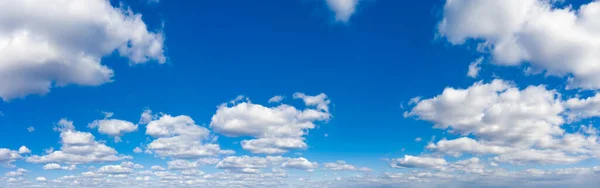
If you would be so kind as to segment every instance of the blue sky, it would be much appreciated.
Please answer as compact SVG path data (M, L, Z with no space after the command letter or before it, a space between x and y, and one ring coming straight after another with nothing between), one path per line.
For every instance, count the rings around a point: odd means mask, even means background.
M205 187L209 186L292 187L320 186L327 187L431 187L448 186L501 187L518 185L549 186L593 185L600 169L596 158L600 156L600 143L594 120L600 115L599 77L600 23L592 18L600 12L600 3L589 1L548 2L539 0L483 1L465 0L449 1L337 0L191 1L101 0L85 1L27 0L19 2L0 1L0 29L0 58L0 99L0 149L0 187L23 187L44 185L52 187L124 186L135 187L147 185ZM172 161L194 165L179 170ZM268 102L274 96L282 96L282 101ZM163 166L166 170L151 169L153 165ZM71 157L57 157L61 153Z

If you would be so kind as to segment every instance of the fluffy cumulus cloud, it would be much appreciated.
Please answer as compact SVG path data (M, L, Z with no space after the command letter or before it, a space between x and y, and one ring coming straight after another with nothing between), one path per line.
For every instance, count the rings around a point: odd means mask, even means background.
M422 157L406 155L402 158L398 158L392 160L391 166L395 168L439 168L448 164L446 160L442 158L428 157Z
M522 90L504 80L495 80L490 83L479 82L466 89L447 88L438 96L418 102L411 111L404 115L432 122L435 128L444 129L451 133L462 135L463 137L451 140L443 139L435 143L429 143L426 148L432 151L457 157L465 153L479 155L495 155L494 159L500 162L516 164L538 163L545 164L569 164L578 162L588 158L597 157L600 151L597 132L591 127L582 127L582 131L571 133L562 128L568 117L575 117L571 113L583 116L578 109L570 110L580 99L569 99L565 103L555 91L546 89L545 86L530 86Z
M330 8L333 13L334 11L336 21L343 22L348 22L353 14L355 13L359 0L325 0L327 4Z
M206 128L195 124L194 120L188 116L183 115L174 117L166 114L156 120L149 122L146 128L146 134L155 138L152 142L147 145L147 148L156 154L163 157L170 157L182 159L189 159L198 158L223 154L230 154L234 152L230 150L221 150L219 144L213 143L216 140L211 136L210 131Z
M114 137L115 142L119 142L121 141L121 137L123 134L132 132L137 131L138 127L138 125L132 123L127 121L115 119L106 119L102 120L97 120L93 122L88 125L89 128L97 128L100 133L109 135L113 137Z
M25 146L21 146L18 151L19 154L27 154L31 153L31 150Z
M500 65L516 66L527 63L531 66L530 73L542 73L561 77L568 76L569 88L600 89L600 68L597 64L600 54L600 21L596 18L600 17L600 2L594 1L585 4L574 10L572 6L558 6L562 1L534 0L491 0L487 1L471 0L447 0L443 10L443 18L439 24L439 34L444 37L453 44L462 44L471 39L479 43L479 51L491 54L495 64Z
M0 53L3 58L0 61L0 98L6 100L31 94L45 94L54 86L63 86L71 84L94 86L103 84L111 81L114 74L113 70L101 63L102 57L117 51L120 55L129 59L132 64L142 63L153 60L163 63L167 60L163 52L163 46L164 36L159 32L150 32L140 16L125 7L113 7L108 0L69 1L59 0L24 0L20 1L2 0L0 5Z
M4 148L0 148L0 165L10 166L12 162L17 161L15 160L20 159L23 157L18 153L20 152Z
M62 118L58 123L55 129L60 132L61 142L62 145L59 151L52 151L45 155L40 156L38 155L34 155L27 157L26 161L33 163L56 163L77 164L81 164L101 162L111 162L120 160L128 156L119 156L116 150L95 140L95 138L90 132L82 132L75 130L75 127L72 122Z
M240 143L244 149L253 153L270 154L278 154L287 152L293 149L307 149L304 136L312 129L316 127L315 123L327 121L332 117L329 111L329 105L330 101L325 94L320 94L316 96L310 96L300 93L296 93L293 98L302 99L308 108L301 110L293 106L284 104L274 107L268 107L258 104L254 104L250 102L243 102L231 105L225 103L218 107L217 111L213 116L211 120L210 127L216 132L231 137L250 136L256 138L251 140L244 140Z
M288 160L281 165L282 167L287 168L297 169L309 171L313 171L316 168L318 168L319 164L315 162L311 162L305 158L299 157L301 158L293 158Z

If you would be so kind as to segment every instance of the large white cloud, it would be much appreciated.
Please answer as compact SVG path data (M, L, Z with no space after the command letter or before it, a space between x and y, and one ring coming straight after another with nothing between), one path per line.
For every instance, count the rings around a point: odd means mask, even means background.
M113 70L101 63L101 58L117 51L122 56L128 58L132 64L144 63L150 60L155 60L163 64L166 60L163 50L164 36L159 32L150 32L139 14L134 14L130 9L113 7L108 0L89 0L83 1L61 0L0 0L0 66L0 98L6 100L30 94L46 94L54 85L61 86L72 84L91 86L100 85L111 81L114 74Z
M148 144L147 148L159 155L163 157L170 156L168 157L187 159L197 158L217 155L222 154L230 154L234 151L226 150L221 150L219 145L211 142L214 141L208 129L195 124L194 120L188 116L183 115L174 117L169 115L164 115L156 120L149 122L146 128L146 134L156 138L155 140Z
M459 156L465 153L480 155L496 155L495 160L514 164L537 163L575 163L587 158L598 156L600 151L597 132L588 130L574 133L568 133L562 127L568 114L579 110L569 110L575 105L567 105L574 102L565 102L561 100L559 94L542 86L530 86L522 90L503 80L495 80L490 83L479 82L466 89L446 88L439 96L419 101L406 116L412 116L435 123L435 128L446 129L450 132L466 136L471 134L474 138L464 137L452 140L443 139L435 143L429 143L426 148L435 152L455 156Z
M121 137L123 134L132 132L137 131L138 127L138 125L132 123L127 121L115 119L106 119L102 120L97 120L89 124L88 127L93 128L97 128L100 133L106 134L111 136L114 137L115 142L119 142L121 141Z
M583 5L574 11L571 6L555 6L559 1L537 0L447 0L444 8L443 18L439 24L439 34L454 44L462 44L471 38L479 42L480 50L484 52L489 51L494 59L493 64L515 66L526 63L532 66L529 72L534 73L545 70L545 74L559 76L569 76L569 88L600 89L600 66L597 66L600 55L600 19L600 2L594 1Z
M61 119L57 125L56 130L60 131L61 143L62 145L59 151L53 151L46 155L41 156L37 155L32 155L26 159L27 162L36 163L55 163L80 164L102 162L111 162L120 160L128 156L117 156L118 152L114 149L103 144L95 140L95 138L91 133L76 131L72 121L69 121L65 119Z
M315 128L315 123L321 121L326 121L330 119L331 115L328 110L329 100L325 94L313 96L297 93L294 98L304 99L303 100L308 108L300 110L293 106L284 104L274 107L269 107L249 102L243 102L229 106L225 103L218 107L217 112L213 115L210 126L214 131L231 137L249 136L257 138L252 140L245 140L241 142L243 148L254 153L273 154L285 153L293 149L306 149L307 147L303 136L307 135L309 130Z

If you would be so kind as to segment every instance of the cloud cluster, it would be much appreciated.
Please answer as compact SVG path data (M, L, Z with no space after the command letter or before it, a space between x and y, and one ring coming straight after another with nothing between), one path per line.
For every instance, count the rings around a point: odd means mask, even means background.
M95 138L90 132L82 132L75 130L73 122L66 119L61 119L57 125L56 130L60 131L61 143L62 145L59 151L53 151L44 156L34 155L27 157L26 161L33 163L56 163L77 164L81 164L103 162L112 162L127 158L127 156L118 156L116 150L101 143L95 140Z
M234 152L230 150L221 150L219 145L214 143L209 130L206 128L195 124L194 120L188 116L183 115L175 117L165 114L158 119L149 122L146 128L146 134L155 138L147 147L156 154L163 157L170 157L182 159L191 159L212 156L222 154L231 154Z
M240 143L244 149L253 153L268 154L278 154L285 153L293 149L306 149L307 145L304 140L304 136L308 133L309 130L315 128L315 123L329 120L332 116L329 112L329 106L330 101L324 93L316 96L310 96L300 93L295 93L294 98L302 99L307 107L304 111L296 108L296 107L284 104L274 107L269 107L249 102L243 102L229 106L226 102L218 107L217 111L213 116L211 120L210 127L216 132L231 137L250 136L256 138L251 140L244 140Z
M545 164L566 164L575 163L585 159L598 156L600 150L597 133L592 130L573 133L569 133L562 128L567 119L590 117L579 108L571 109L571 108L588 102L573 102L582 100L576 99L571 99L563 101L555 91L546 89L545 86L530 86L522 90L504 80L495 80L490 83L479 82L466 89L447 88L438 96L428 99L421 100L405 115L432 122L439 129L446 129L451 133L462 135L463 137L451 140L442 139L436 143L429 143L426 148L433 151L458 157L465 153L479 155L495 155L494 159L498 161L516 164L538 163ZM465 137L472 134L473 138Z

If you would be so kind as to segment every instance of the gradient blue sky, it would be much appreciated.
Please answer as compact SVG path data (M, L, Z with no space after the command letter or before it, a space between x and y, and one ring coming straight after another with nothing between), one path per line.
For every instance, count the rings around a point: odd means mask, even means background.
M176 116L183 115L191 117L197 125L205 127L218 137L216 142L222 150L235 150L234 156L268 156L244 150L239 142L253 136L230 137L214 131L209 125L219 106L241 95L249 98L251 103L271 107L280 105L267 102L272 96L285 96L282 102L300 109L311 108L298 99L294 99L293 94L299 92L312 96L324 93L329 100L329 120L316 122L317 128L305 130L306 149L295 149L275 155L293 158L303 157L320 165L313 171L287 170L283 188L304 182L335 187L335 178L355 178L355 184L342 186L400 187L404 186L435 187L449 182L460 187L466 184L473 186L511 186L486 179L487 184L471 184L477 180L451 179L438 182L422 177L416 182L393 179L390 173L432 172L457 175L465 173L407 164L394 165L396 160L408 160L406 156L445 158L448 164L476 156L487 169L502 168L511 173L521 173L529 169L541 170L590 168L591 175L583 172L565 178L581 183L590 183L586 176L598 176L596 155L592 154L574 162L537 161L520 164L494 161L495 154L469 153L456 157L425 148L431 142L435 143L444 138L450 140L465 136L480 141L486 140L476 133L462 135L433 127L439 119L428 119L418 112L404 116L423 101L409 102L415 97L430 99L441 94L445 88L466 89L477 83L487 84L498 78L510 82L511 87L520 89L540 85L557 93L556 100L594 97L597 87L577 87L567 90L568 78L581 77L575 71L552 74L549 69L575 64L569 60L552 67L539 58L522 59L514 66L498 63L499 53L477 51L477 45L482 43L495 44L499 35L477 35L476 31L464 31L466 42L452 42L452 32L439 31L438 24L450 14L445 8L446 2L442 0L405 1L389 0L359 0L348 20L338 20L334 8L324 0L264 0L180 1L110 0L111 6L130 10L141 17L150 33L156 33L164 38L162 49L166 61L162 63L150 55L148 61L138 63L114 49L109 53L100 54L100 63L115 71L111 82L93 85L73 83L52 87L48 93L20 92L18 97L3 96L4 101L0 103L0 147L15 151L25 145L32 153L21 154L21 158L0 167L0 175L22 168L27 170L26 175L0 177L0 187L31 186L42 184L59 187L67 185L51 181L67 175L78 175L104 166L129 161L146 167L126 175L133 180L139 171L148 170L154 165L166 166L173 158L133 152L135 146L144 149L154 138L146 134L146 125L138 123L144 110ZM77 164L77 169L52 171L41 169L46 163L27 162L28 155L44 155L47 148L61 149L60 132L55 129L63 117L73 122L78 131L89 132L99 141L132 158L114 161ZM122 135L122 142L114 142L112 137L87 126L94 121L104 119L104 112L113 112L113 118L137 124L139 130ZM594 128L597 114L581 112L588 115L578 121L560 124L566 135L580 133L579 125L590 125ZM370 172L353 170L333 171L325 169L324 163L342 160L356 167L368 167ZM550 10L576 10L592 1L568 1L551 5ZM470 64L481 57L480 73L475 78L467 76ZM198 168L207 174L223 172L233 173L210 164ZM499 181L529 182L534 186L549 182L534 180L499 179ZM547 73L527 75L524 70L535 65ZM580 53L572 53L592 60L582 62L597 64L600 60ZM0 19L0 29L12 30L11 25ZM590 41L597 40L600 34L590 31ZM379 181L367 183L359 178L370 177ZM548 179L561 179L553 172L548 172ZM564 118L572 111L565 103ZM11 184L8 178L13 178L23 184ZM0 37L11 38L10 34L0 32ZM467 0L460 0L462 4L478 4ZM593 153L595 146L584 146ZM499 167L490 167L491 162L499 163ZM36 177L44 177L47 181L36 181ZM209 186L198 182L190 186ZM460 108L446 107L451 110L469 110ZM229 155L213 156L221 160ZM550 49L566 56L560 49ZM595 135L585 135L590 139L596 139ZM122 183L125 187L138 185ZM529 56L536 57L535 49ZM0 71L5 74L13 68ZM596 106L585 109L593 111ZM149 175L157 181L162 179ZM15 3L8 0L1 3ZM527 0L538 3L543 1ZM260 187L265 185L249 184Z

